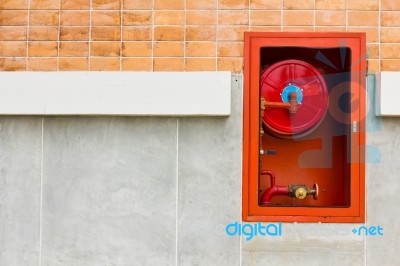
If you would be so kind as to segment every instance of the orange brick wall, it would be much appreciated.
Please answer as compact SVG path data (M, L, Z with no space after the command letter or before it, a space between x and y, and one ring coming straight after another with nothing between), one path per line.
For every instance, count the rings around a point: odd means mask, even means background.
M31 71L98 70L171 71L201 71L228 70L241 73L243 61L243 31L363 31L367 33L369 71L389 70L400 71L400 0L0 0L0 69L4 71L26 70Z

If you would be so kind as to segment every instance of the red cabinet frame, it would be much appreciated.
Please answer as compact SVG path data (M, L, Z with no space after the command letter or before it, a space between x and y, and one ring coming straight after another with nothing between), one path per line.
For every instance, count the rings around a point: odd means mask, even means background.
M243 165L242 206L242 217L244 221L320 222L360 223L365 221L365 126L366 104L365 86L366 76L366 44L365 33L317 33L313 32L307 33L273 32L245 32L244 78L244 101L243 134ZM281 207L265 207L259 206L259 136L260 80L260 48L268 46L281 47L287 47L291 46L313 48L338 47L344 44L351 49L351 76L350 89L353 102L359 103L357 108L351 112L351 121L357 125L357 132L351 132L350 155L352 159L349 165L350 169L350 207L293 207L289 206Z

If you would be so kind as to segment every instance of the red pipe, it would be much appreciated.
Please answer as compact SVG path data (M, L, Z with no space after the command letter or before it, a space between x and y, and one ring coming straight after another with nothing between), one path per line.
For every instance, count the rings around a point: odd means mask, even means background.
M271 201L272 197L279 195L284 195L288 196L289 191L287 186L275 186L269 188L262 194L260 202L261 205L267 205L271 204Z
M261 175L266 175L270 176L271 183L271 187L275 186L275 179L276 179L275 175L272 171L268 170L261 170L260 176Z
M270 176L271 183L271 187L266 190L262 195L260 200L260 204L263 205L267 205L271 204L271 201L272 197L279 195L284 195L288 196L289 192L289 190L287 186L276 186L275 183L275 176L273 172L268 170L261 170L261 175L266 175Z

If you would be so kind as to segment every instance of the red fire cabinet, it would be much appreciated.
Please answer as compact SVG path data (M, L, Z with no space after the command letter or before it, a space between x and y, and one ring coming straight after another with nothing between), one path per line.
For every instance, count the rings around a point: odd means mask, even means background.
M365 214L365 167L364 162L366 97L365 96L366 62L365 33L317 33L245 32L244 100L243 181L243 194L242 215L244 221L287 221L310 222L364 222Z

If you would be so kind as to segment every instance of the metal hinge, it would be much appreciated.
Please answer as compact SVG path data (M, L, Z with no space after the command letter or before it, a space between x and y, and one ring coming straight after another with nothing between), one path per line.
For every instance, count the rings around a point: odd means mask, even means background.
M353 133L357 133L357 121L353 121L352 126L352 131Z

